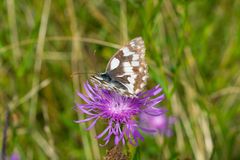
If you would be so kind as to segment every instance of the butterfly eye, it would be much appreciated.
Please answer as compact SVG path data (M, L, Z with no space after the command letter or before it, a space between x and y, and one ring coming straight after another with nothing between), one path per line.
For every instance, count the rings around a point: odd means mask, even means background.
M108 82L110 82L112 80L110 76L106 73L102 73L104 74L101 74L101 76L103 79L104 80Z

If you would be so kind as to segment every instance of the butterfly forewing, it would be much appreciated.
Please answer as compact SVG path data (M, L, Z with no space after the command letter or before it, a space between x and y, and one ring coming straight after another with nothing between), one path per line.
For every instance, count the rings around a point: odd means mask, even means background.
M138 93L143 90L144 86L146 85L147 77L147 66L145 60L145 49L144 42L141 37L137 37L129 42L129 43L116 52L109 62L106 69L106 73L115 81L119 82L127 88L127 90L121 89L120 88L119 92L129 96L134 95ZM117 89L116 87L115 90Z

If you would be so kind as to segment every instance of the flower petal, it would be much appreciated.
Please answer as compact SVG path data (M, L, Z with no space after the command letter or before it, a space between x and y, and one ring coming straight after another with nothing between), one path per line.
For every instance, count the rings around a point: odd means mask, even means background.
M86 82L84 85L84 88L87 94L91 100L94 100L94 97L92 93L91 93L89 89L90 85L89 86Z
M147 133L156 133L158 131L155 129L148 129L143 127L139 127L141 130Z
M114 141L115 145L117 145L119 143L120 139L118 135L116 135Z
M145 96L149 97L154 96L158 94L162 91L162 87L161 89L159 85L158 85L153 88L145 92L140 93L139 96L140 96L147 97Z
M111 127L112 126L108 126L106 129L97 136L95 137L98 139L105 135L107 132Z
M95 119L88 128L85 129L88 130L89 130L96 124L97 120L101 117L99 117Z
M86 119L74 121L77 123L81 123L89 121L97 117L98 116L93 116Z
M143 111L144 113L152 116L161 116L159 115L163 114L167 112L167 110L162 108L158 108L150 107L152 108L147 108L144 110Z
M91 104L91 101L84 95L80 93L77 93L78 96L82 98L81 99L85 101L86 103Z
M143 137L137 129L135 129L133 133L133 137L136 143L137 146L138 144L138 139L142 139L140 140L144 141L144 138Z
M149 107L153 107L159 103L164 99L164 95L162 95L154 99L152 99L146 104L145 105Z
M77 106L79 110L80 110L84 113L88 115L92 115L92 116L97 114L92 113L87 110L86 111L83 107L85 106L79 105Z

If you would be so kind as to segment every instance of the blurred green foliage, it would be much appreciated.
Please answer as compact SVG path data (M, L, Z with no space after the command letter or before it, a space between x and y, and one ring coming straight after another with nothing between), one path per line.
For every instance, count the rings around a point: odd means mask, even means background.
M88 75L84 74L70 76L74 72L89 73L96 73L104 70L108 60L121 45L138 36L143 36L147 49L146 54L150 75L148 87L158 84L162 86L167 97L163 105L169 109L169 113L177 117L177 121L174 127L174 135L170 137L157 136L153 137L145 135L145 139L137 149L130 146L129 150L133 159L189 159L240 159L239 149L240 145L239 131L240 101L239 97L240 85L240 1L234 0L143 0L110 0L106 1L100 0L58 0L30 1L2 0L0 4L0 127L2 132L5 119L4 114L6 107L10 107L10 125L8 129L7 148L7 153L18 152L23 159L96 159L103 158L108 147L99 147L93 137L96 135L95 130L88 132L84 130L84 126L80 126L73 122L79 118L73 108L78 99L75 94L87 79ZM95 128L97 133L99 128Z

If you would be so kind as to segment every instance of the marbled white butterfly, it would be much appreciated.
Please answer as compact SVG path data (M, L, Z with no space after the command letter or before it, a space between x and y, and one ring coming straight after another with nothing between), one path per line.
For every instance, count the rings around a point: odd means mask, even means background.
M122 95L131 97L135 97L145 87L148 76L147 73L147 65L145 61L145 49L144 42L141 37L137 37L129 42L128 44L124 46L114 54L108 63L105 72L94 75L90 77L90 81L95 84L96 84L101 88L118 92Z

